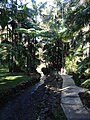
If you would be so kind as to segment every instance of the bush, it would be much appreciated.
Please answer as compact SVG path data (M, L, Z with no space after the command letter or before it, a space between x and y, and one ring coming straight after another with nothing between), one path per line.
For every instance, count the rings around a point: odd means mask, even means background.
M81 85L83 87L90 89L90 79L88 79L84 81Z

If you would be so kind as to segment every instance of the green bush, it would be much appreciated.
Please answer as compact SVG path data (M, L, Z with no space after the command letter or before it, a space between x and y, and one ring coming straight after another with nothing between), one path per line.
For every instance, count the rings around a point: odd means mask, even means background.
M82 86L86 88L90 89L90 79L88 79L84 81L81 85Z

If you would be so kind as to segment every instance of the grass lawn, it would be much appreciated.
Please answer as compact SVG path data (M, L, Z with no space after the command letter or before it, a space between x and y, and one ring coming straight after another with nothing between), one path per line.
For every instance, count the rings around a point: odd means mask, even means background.
M0 69L0 91L2 92L3 90L3 92L9 89L10 88L14 87L19 84L23 82L31 80L31 77L23 74L21 73L16 73L18 74L12 73L8 73L6 69Z

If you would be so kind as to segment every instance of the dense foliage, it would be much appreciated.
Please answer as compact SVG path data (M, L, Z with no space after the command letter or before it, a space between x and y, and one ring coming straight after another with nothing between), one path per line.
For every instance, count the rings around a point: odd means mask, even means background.
M67 71L67 73L73 73L71 72L77 73L80 75L79 77L90 73L90 5L89 7L90 1L88 0L82 2L81 0L76 0L72 1L72 0L67 1L53 0L54 4L47 7L47 3L41 3L37 5L35 0L32 0L32 7L28 8L26 4L22 4L18 5L17 1L8 2L8 0L2 0L0 4L0 26L1 32L0 36L1 40L0 49L0 64L8 64L8 67L10 72L26 71L35 71L36 67L40 64L40 61L45 62L47 66L48 66L53 69L58 70L59 70L63 67L65 67ZM43 54L42 59L43 60L39 59L39 56L38 52L40 47L43 49Z
M68 10L68 12L65 19L65 26L67 29L64 33L65 41L70 40L69 44L70 44L69 54L66 58L66 62L65 62L67 70L69 71L67 72L73 72L78 75L78 78L74 78L77 79L82 83L86 85L83 86L88 86L89 89L90 85L90 82L87 80L85 79L89 79L90 75L89 76L90 72L90 16L89 18L90 14L90 5L89 7L90 1L87 1L89 0L82 2L84 3L81 3L77 0L74 2L69 3L69 6L71 6ZM86 80L86 82L82 82L84 81ZM85 84L88 83L88 85Z
M0 15L0 19L1 33L0 38L1 36L0 53L1 58L0 60L1 66L4 62L4 66L6 64L8 64L9 70L10 72L14 72L27 71L31 71L35 70L37 66L40 62L40 61L38 58L38 47L40 47L40 46L36 38L36 30L38 30L40 29L38 25L37 20L36 18L38 14L37 9L37 7L34 1L32 1L32 10L31 8L27 8L26 4L24 5L21 4L20 7L17 2L18 1L7 2L9 1L3 1L1 2Z

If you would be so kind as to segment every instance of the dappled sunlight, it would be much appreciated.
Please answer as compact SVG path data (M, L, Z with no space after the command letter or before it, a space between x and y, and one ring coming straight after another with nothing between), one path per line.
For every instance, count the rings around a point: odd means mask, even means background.
M64 91L69 89L71 87L67 87L60 89L57 85L57 87L47 85L45 86L47 89L51 89L50 90L59 92Z
M0 73L8 72L8 69L6 68L1 67L3 68L1 68L0 66Z
M63 87L62 85L63 90L61 96L61 104L66 116L67 116L68 119L74 119L74 117L77 119L81 118L80 119L84 118L83 119L87 117L87 119L90 118L90 114L89 113L83 105L83 104L80 98L78 93L85 91L86 89L79 87L74 84L74 80L70 77L72 76L66 75L62 75L63 81Z
M2 85L6 84L6 82L1 82L0 85Z
M71 86L66 86L68 87L65 87L61 89L62 91L66 90L71 89Z
M6 77L1 77L0 82L0 91L5 90L14 86L15 86L21 82L22 82L23 78L23 76L4 76Z
M4 78L6 79L4 80L16 80L18 78L24 77L22 76L8 76Z
M6 77L4 76L9 76L10 73L4 72L0 72L0 77L4 77L2 76Z
M52 109L51 113L50 113L49 117L52 116L51 120L55 120L53 115L60 104L62 104L63 111L65 112L67 119L71 120L75 119L80 118L80 120L88 116L89 120L90 120L90 113L86 109L79 95L79 94L83 95L81 97L86 97L86 103L90 104L88 96L90 97L90 38L90 0L2 0L0 3L0 46L0 102L4 101L1 98L4 94L6 100L7 97L11 97L11 91L14 97L18 93L25 92L26 97L21 97L20 102L16 105L15 114L12 113L12 110L10 111L10 115L16 119L32 119L29 116L31 112L35 115L39 114L34 112L38 108L40 113L40 107L33 104L35 109L32 108L32 104L34 95L36 100L42 99L42 104L45 104L45 110L41 107L41 114L45 113L49 113L48 101L50 97L50 109ZM49 120L46 114L45 119L41 118L43 120ZM37 94L39 89L42 95ZM0 112L0 120L5 120L1 118L1 110ZM41 98L45 93L44 99ZM18 107L19 103L23 106ZM58 104L57 101L58 96L59 97ZM26 104L23 104L25 100ZM7 111L5 113L9 115ZM33 94L32 97L29 95ZM28 89L30 90L28 94ZM17 116L20 114L19 118ZM24 117L25 113L26 114L25 118ZM53 95L53 97L49 95ZM46 107L46 103L48 104ZM61 117L59 118L63 120Z
M22 75L18 73L16 76L16 74L4 73L2 74L1 72L0 77L0 92L4 90L6 90L10 88L14 87L22 83L23 82L31 80L31 77L26 75Z
M3 82L8 82L14 80L19 79L17 78L22 78L24 76L4 76L6 77L1 77L0 80L0 84L3 84ZM6 83L4 83L4 84L5 84Z
M47 90L48 89L52 91L56 91L59 92L59 89L56 87L51 86L47 85L45 86Z

